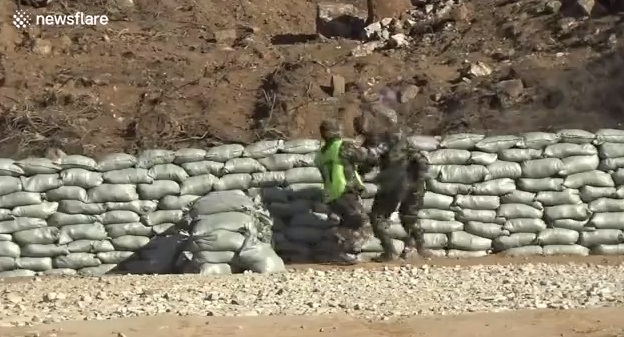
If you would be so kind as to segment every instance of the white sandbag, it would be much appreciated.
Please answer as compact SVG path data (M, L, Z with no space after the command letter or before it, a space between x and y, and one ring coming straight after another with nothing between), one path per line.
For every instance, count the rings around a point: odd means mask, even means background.
M256 159L263 158L274 154L283 149L284 144L284 140L263 140L258 142L247 145L244 150L243 156L244 156Z
M44 219L19 217L11 220L1 221L0 224L0 234L11 234L20 231L33 229L45 227L48 225Z
M497 212L494 210L481 210L463 209L457 212L457 220L461 221L461 222L465 223L469 221L486 222L495 222Z
M591 213L587 205L588 204L578 204L576 205L559 205L555 206L545 207L544 216L551 221L562 219L584 220L588 219L591 215Z
M161 199L158 203L158 209L163 210L188 210L195 201L201 197L200 195L182 195L178 196L166 196Z
M77 200L82 202L86 202L88 198L87 192L84 188L77 186L61 186L61 187L47 191L45 194L46 200L57 202L63 200Z
M518 204L503 204L498 208L497 213L497 217L506 219L529 218L540 218L544 215L544 211L540 210L524 204L516 203Z
M120 264L132 258L136 253L129 251L112 251L110 252L101 252L96 254L97 259L98 259L104 264Z
M193 227L191 233L194 236L205 236L212 232L219 230L225 230L233 232L243 231L254 227L257 221L251 216L247 214L239 212L224 212L210 215L203 215L197 220L193 222Z
M20 269L16 269L10 271L0 272L0 278L24 277L33 277L37 275L37 272L30 270Z
M170 180L157 180L150 184L141 184L137 185L137 189L139 198L143 200L158 200L166 196L171 195L179 195L181 190L180 186L177 182Z
M192 261L200 265L208 263L216 264L223 263L231 263L234 258L235 254L234 252L226 251L217 252L207 251L202 251L193 253Z
M580 245L548 245L543 247L544 256L568 255L575 256L589 256L589 248L584 247Z
M85 253L71 253L67 255L55 257L53 260L53 264L55 268L66 268L75 270L87 267L96 267L102 264L96 257L95 254Z
M99 222L105 225L112 224L140 222L140 216L136 213L131 211L125 210L114 210L106 212L99 216Z
M101 264L101 265L94 267L88 267L82 268L76 271L76 274L82 276L100 276L108 274L113 272L118 269L116 264Z
M0 241L12 241L12 237L11 234L0 234Z
M239 174L243 173L250 174L260 172L265 172L268 170L256 160L252 158L234 158L227 161L224 166L221 173L222 175L231 174Z
M286 269L283 260L278 256L270 245L265 243L258 243L258 244L245 248L235 257L234 264L245 270L249 270L258 273L271 273L284 272Z
M543 155L548 157L555 158L563 158L573 156L590 156L598 154L598 150L592 144L587 144L557 143L559 144L548 145L544 150Z
M159 149L148 149L140 153L137 157L137 161L135 167L140 168L149 169L157 165L166 164L171 164L175 158L175 152L169 150Z
M473 221L468 221L463 228L465 232L492 240L500 236L505 236L510 234L509 232L503 229L502 225L494 223L488 223Z
M189 250L194 252L201 251L230 251L237 252L242 248L245 241L245 237L242 234L225 230L216 230L201 236L193 237L188 247Z
M159 224L166 223L178 223L183 220L184 212L181 210L158 210L141 216L141 221L146 225L151 227Z
M526 161L521 163L522 175L525 178L532 178L536 179L543 178L547 178L556 174L563 169L564 166L562 161L557 158L544 158L542 159L538 159Z
M22 189L22 183L20 178L16 177L4 176L0 176L0 196L9 194L23 190Z
M598 187L614 187L615 185L611 175L605 172L594 170L595 171L590 171L579 173L574 174L567 176L563 184L565 187L572 188L579 188L586 185Z
M94 172L77 168L62 171L60 174L61 181L63 186L76 186L88 189L99 186L103 183L103 174L98 172Z
M507 194L515 190L516 189L516 185L514 180L509 178L503 178L499 179L496 179L483 182L477 183L473 185L470 191L472 194L479 195L490 195L499 196Z
M580 233L574 230L559 228L548 228L539 232L536 239L536 243L543 246L550 245L572 245L576 243L579 239Z
M137 162L137 158L129 154L123 153L112 153L102 158L98 164L100 171L105 172L125 169L128 168L133 168Z
M20 257L20 246L17 244L13 242L7 241L0 241L0 257L10 257L15 258Z
M109 240L78 240L67 243L67 248L70 253L90 253L111 252L115 250L112 244Z
M179 149L175 151L175 157L173 163L179 165L186 163L204 161L207 151L203 149L189 148L182 148L184 149Z
M399 167L395 167L391 169L386 169L382 171L378 172L373 181L377 182L388 179L389 181L393 181L392 178L402 169ZM442 169L443 165L429 165L426 172L424 174L424 179L438 179L439 176Z
M599 198L589 203L589 210L595 213L618 212L624 212L624 199Z
M523 257L543 255L543 247L536 245L529 245L531 246L526 246L510 248L499 253L503 256L510 257Z
M595 246L591 248L590 254L595 255L624 255L624 244L620 244L616 245L601 245Z
M583 202L588 203L597 199L602 198L618 198L617 190L613 187L602 187L584 186L580 188L580 197Z
M417 215L419 219L427 219L443 221L450 221L455 220L455 214L453 211L436 209L420 209Z
M536 200L545 206L550 206L570 204L573 205L582 203L580 196L580 191L575 189L566 189L559 192L549 191L545 191L537 193Z
M537 159L541 158L543 153L543 149L518 149L512 148L514 149L507 149L502 151L498 154L498 158L502 161L513 162L520 162Z
M603 144L607 142L616 143L624 143L624 130L618 129L601 129L596 132L595 137L594 144L599 145Z
M12 159L0 158L0 176L4 176L19 177L26 174L22 168L15 164L15 160Z
M269 171L285 171L292 168L297 167L304 166L305 160L304 155L296 154L279 153L267 157L259 159L258 162L262 165Z
M299 168L293 168L286 171L285 174L286 182L288 185L300 183L318 183L322 182L322 177L320 171L315 167L303 167Z
M534 218L516 218L505 221L503 228L511 233L538 233L546 229L547 227L546 223L542 219Z
M496 196L474 195L456 195L454 202L454 206L464 209L487 210L495 210L500 207L500 197Z
M501 203L505 204L512 203L519 203L528 205L538 209L544 209L541 207L536 207L539 203L536 201L537 195L536 193L529 192L518 190L516 190L501 196Z
M189 174L181 167L174 164L158 164L160 165L155 165L148 170L150 176L154 177L155 180L169 180L174 181L178 183L182 183L189 178Z
M26 192L20 191L0 196L0 208L4 208L9 209L20 206L39 204L42 202L42 197L40 193Z
M613 158L624 157L624 146L622 146L622 143L605 143L601 145L600 144L598 151L600 158L604 159L609 158Z
M59 200L59 206L58 211L62 213L74 214L97 215L104 213L107 209L106 204L100 203L86 203L76 200Z
M38 272L42 272L48 270L53 269L52 258L46 257L20 257L15 260L17 269L25 269L34 271Z
M461 149L470 150L474 148L477 143L485 138L485 135L474 134L468 133L459 133L450 135L444 137L440 143L440 148L457 149Z
M228 275L232 274L232 270L230 265L225 263L219 264L208 263L200 265L199 275Z
M108 233L108 237L115 238L127 235L139 236L143 236L147 237L151 236L152 231L150 227L148 227L143 224L139 222L133 223L127 223L111 224L105 225L106 232Z
M127 202L139 200L139 195L137 192L135 185L127 184L102 184L102 185L89 189L87 193L88 199L90 203L122 202Z
M624 212L611 212L607 213L594 213L589 222L589 225L598 229L613 229L624 230Z
M136 201L124 202L109 202L105 203L106 209L110 211L117 210L124 210L131 211L140 215L144 215L152 212L157 209L158 203L154 201L148 200L134 200Z
M598 166L597 169L603 171L615 171L621 168L624 168L624 157L619 157L617 158L609 158L601 160L600 161ZM616 183L617 185L617 180Z
M485 180L490 180L504 178L510 178L514 179L518 178L522 176L522 169L520 164L515 162L501 161L497 161L486 167L487 171L485 178Z
M52 244L58 241L60 236L60 232L58 228L54 227L42 227L40 228L31 229L13 233L13 241L21 245L22 246L30 244Z
M37 205L20 206L13 208L11 214L15 217L22 217L33 218L46 219L58 211L58 202L47 202L47 201Z
M426 180L427 190L434 193L446 195L450 196L454 196L458 194L469 194L472 186L468 184L448 183L444 183L433 179Z
M561 138L560 135L554 133L540 132L530 132L522 134L522 139L517 145L517 147L527 149L543 149L548 146L559 142Z
M221 172L225 164L223 163L212 161L200 161L196 162L192 162L181 164L181 167L191 176L205 175L206 174L219 175Z
M60 166L63 170L75 168L79 168L92 171L99 171L99 166L96 160L82 155L69 155L60 158L57 160L53 161L56 165Z
M624 169L619 169L612 173L612 178L615 184L618 185L623 185L624 183Z
M254 208L255 206L253 200L240 191L235 190L233 191L219 191L211 193L198 199L192 206L190 212L190 217L196 217L199 215L207 215L224 212L243 212Z
M433 151L439 148L440 142L439 137L435 136L413 135L406 138L408 145L413 148L422 151Z
M93 215L77 214L71 214L60 212L56 212L50 216L47 220L47 225L56 227L60 227L68 225L82 224L86 224L95 223L97 220L97 216Z
M577 129L563 129L565 130L560 130L557 134L560 136L561 142L565 143L584 144L593 142L596 138L596 135L588 131Z
M205 157L207 160L225 163L229 160L234 158L241 157L244 152L244 146L239 144L226 144L210 148L207 152Z
M449 234L448 248L469 251L477 251L488 250L492 248L492 240L475 235L469 233L464 231L456 231Z
M435 192L426 191L423 198L423 203L422 208L432 208L446 210L450 210L451 205L454 201L453 197L446 195L434 193Z
M142 248L151 242L149 237L142 236L128 235L117 237L111 240L112 245L114 246L116 250L123 251L136 251Z
M60 231L60 235L58 241L59 244L67 244L72 241L81 240L102 240L106 239L108 235L103 225L99 223L92 224L85 224L69 225L61 227Z
M551 191L563 191L565 187L563 185L564 179L560 178L543 178L539 179L525 178L521 178L517 180L519 190L530 192Z
M323 183L300 183L298 184L293 184L286 187L290 199L299 199L318 200L322 200L323 196Z
M502 236L497 238L492 241L493 248L497 251L504 251L512 248L528 246L533 245L537 235L536 233L514 233L508 236Z
M183 195L204 195L209 193L212 189L214 185L218 180L218 178L211 174L200 175L191 177L182 182L180 193Z
M222 177L214 183L213 187L215 191L236 190L245 190L249 188L251 181L251 174L230 174Z
M492 136L486 137L475 144L475 147L479 150L492 153L497 153L504 150L509 149L515 146L522 140L521 137L514 135L502 135L498 136Z
M439 179L441 182L452 183L456 183L469 184L478 182L482 181L487 173L487 169L483 166L479 165L445 165L441 167Z
M0 257L0 272L3 272L12 270L16 268L16 265L15 258L9 257Z
M559 174L560 175L568 175L590 171L597 170L599 166L600 162L598 156L594 155L587 156L575 156L567 157L562 159L563 167Z
M498 157L498 154L494 153L490 153L477 151L472 151L471 154L468 164L483 165L485 166L490 165L497 161ZM457 150L460 151L464 151L462 150Z
M31 157L29 158L23 159L15 162L14 164L21 168L26 176L30 176L40 174L55 174L61 171L61 167L53 163L50 159L46 158L37 158Z
M149 169L139 168L124 168L126 169L114 170L105 172L102 176L104 182L110 184L150 184L154 182L154 177L150 173Z
M152 232L157 236L160 236L174 234L177 232L175 226L176 228L176 223L163 223L151 227Z
M53 257L70 254L66 245L50 244L28 244L21 247L21 257Z
M453 249L449 249L447 252L446 257L452 259L459 259L480 258L485 257L489 254L488 253L489 250L483 250L469 251Z
M584 226L589 222L589 219L584 220L562 219L558 219L556 220L549 220L550 225L554 228L559 228L575 230L581 232L581 231L585 231L588 229Z
M422 248L429 249L443 249L447 247L448 243L448 235L445 233L424 233L422 239Z
M0 221L2 221L13 220L14 218L11 214L11 210L9 209L0 209Z
M606 245L619 244L624 242L624 234L622 230L612 229L600 229L590 232L584 232L580 233L580 238L578 242L581 245L590 248L597 245Z
M267 172L253 173L251 182L249 186L256 187L270 187L279 186L283 185L286 181L286 173L282 171L275 172Z
M457 231L462 231L464 227L463 223L458 221L446 220L446 221L427 219L418 219L417 224L418 228L426 233L449 233Z
M284 143L282 151L285 153L294 154L305 154L318 151L321 147L321 141L314 139L300 139L298 140L291 140Z
M425 157L426 157L430 165L462 165L467 164L471 157L471 152L467 150L453 149L440 149L431 152L425 153Z

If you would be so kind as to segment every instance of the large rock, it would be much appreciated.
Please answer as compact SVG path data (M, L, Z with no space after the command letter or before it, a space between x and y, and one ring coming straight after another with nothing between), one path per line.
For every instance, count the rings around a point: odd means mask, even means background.
M316 33L328 38L332 37L355 38L359 36L364 26L364 21L362 13L359 12L356 7L350 4L332 4L322 3L317 5L316 29Z

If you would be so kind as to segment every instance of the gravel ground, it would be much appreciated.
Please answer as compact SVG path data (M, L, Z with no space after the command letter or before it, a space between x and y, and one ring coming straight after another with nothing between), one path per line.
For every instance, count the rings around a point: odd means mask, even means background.
M74 320L106 319L171 313L179 315L224 316L291 315L343 313L370 319L389 319L397 316L455 314L480 311L492 312L533 308L584 308L617 306L624 302L624 265L608 266L588 264L578 265L525 264L457 267L419 266L388 267L383 270L300 270L278 275L249 274L223 277L203 277L196 275L143 276L113 276L97 278L40 278L2 284L3 291L0 297L2 307L1 326L20 326Z

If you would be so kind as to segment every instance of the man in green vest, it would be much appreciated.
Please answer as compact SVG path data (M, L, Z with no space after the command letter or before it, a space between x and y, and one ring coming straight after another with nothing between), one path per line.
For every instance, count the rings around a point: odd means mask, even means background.
M341 220L335 232L336 237L339 242L341 249L340 259L344 262L353 263L357 262L355 255L361 252L361 248L365 241L373 236L368 215L362 203L361 195L365 187L358 173L357 166L361 164L368 166L376 166L378 159L375 153L358 146L354 142L343 139L342 126L335 120L324 120L320 126L320 134L325 144L318 153L316 163L322 175L324 184L324 200L332 212L339 216Z

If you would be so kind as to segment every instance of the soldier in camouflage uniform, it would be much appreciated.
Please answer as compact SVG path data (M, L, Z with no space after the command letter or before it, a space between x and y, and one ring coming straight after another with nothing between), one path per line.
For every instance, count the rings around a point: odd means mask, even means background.
M321 123L320 134L325 143L317 156L316 163L322 175L324 183L325 201L332 212L340 216L341 220L334 234L339 242L341 249L341 258L343 262L356 263L355 258L346 254L358 254L361 250L363 243L373 236L370 226L370 219L362 204L361 195L365 188L357 170L357 165L375 166L379 157L350 141L343 140L342 126L335 121L326 120Z
M357 133L364 137L363 147L367 148L371 152L379 154L380 160L379 164L380 172L376 179L378 190L373 203L372 211L370 216L375 236L380 239L384 252L378 261L388 261L397 258L400 254L404 257L415 248L422 253L422 232L417 225L417 214L422 205L425 188L425 176L428 169L428 161L418 150L410 146L405 135L390 121L386 118L375 119L375 126L371 125L371 117L367 115L361 115L354 120L354 126ZM402 252L396 252L392 243L392 238L388 235L388 230L391 225L390 216L398 207L401 223L408 235L406 242L406 249Z

